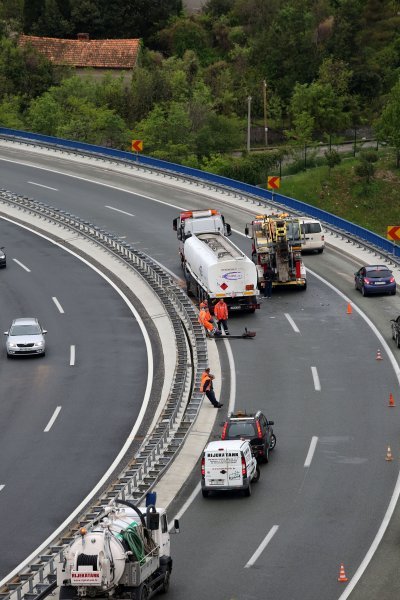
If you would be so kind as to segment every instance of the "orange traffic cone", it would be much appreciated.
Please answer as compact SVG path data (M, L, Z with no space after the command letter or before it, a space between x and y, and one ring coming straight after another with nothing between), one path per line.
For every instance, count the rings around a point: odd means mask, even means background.
M347 314L352 314L352 308L351 303L348 303L347 308Z
M377 350L376 360L383 360L383 357L382 357L380 349Z
M393 459L391 450L390 446L388 446L387 451L386 459L384 460L388 461L392 461Z
M347 582L348 580L345 573L344 564L342 563L341 562L340 569L338 580L340 582Z
M395 407L395 403L394 400L393 395L394 394L390 393L389 398L389 405L387 406L391 407Z

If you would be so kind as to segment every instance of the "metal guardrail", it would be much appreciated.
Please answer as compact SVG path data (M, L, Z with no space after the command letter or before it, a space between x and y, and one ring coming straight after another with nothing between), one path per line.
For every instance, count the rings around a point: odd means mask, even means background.
M0 600L40 600L53 591L56 586L56 563L78 529L84 525L88 526L99 517L105 507L117 498L121 499L132 498L140 503L169 465L184 441L197 415L203 395L198 391L201 373L207 365L207 349L204 331L198 322L198 315L184 291L180 289L163 269L148 256L110 233L76 216L43 203L2 190L0 194L0 204L7 204L83 235L114 254L141 275L159 297L168 314L175 332L177 347L177 363L169 396L154 429L143 443L131 464L96 502L82 514L81 518L29 565L24 572L17 575L0 590Z
M301 201L235 180L196 169L146 156L80 142L0 127L0 138L22 143L42 146L65 152L84 154L100 159L122 164L129 165L133 168L140 168L154 171L168 176L186 179L197 185L208 186L212 188L245 198L252 198L263 203L276 203L280 206L317 219L324 222L325 227L332 229L342 236L358 242L388 258L400 258L400 248L383 237L362 227Z

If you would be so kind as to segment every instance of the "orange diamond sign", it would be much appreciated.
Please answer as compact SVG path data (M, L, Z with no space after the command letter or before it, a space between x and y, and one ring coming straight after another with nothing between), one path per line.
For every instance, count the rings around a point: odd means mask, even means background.
M276 176L268 176L268 189L279 189L280 187L280 177Z
M387 229L387 239L395 241L400 241L400 226L388 226Z
M141 140L132 140L132 151L137 151L135 152L143 151L143 141Z

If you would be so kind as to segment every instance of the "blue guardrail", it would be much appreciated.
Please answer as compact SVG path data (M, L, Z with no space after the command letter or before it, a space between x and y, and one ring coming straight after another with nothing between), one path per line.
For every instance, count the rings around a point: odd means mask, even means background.
M235 180L196 169L133 153L85 143L0 127L0 136L7 136L55 146L87 153L99 154L112 158L121 159L181 175L225 187L238 192L244 192L267 202L272 200L293 210L298 211L308 216L316 218L352 236L360 239L396 257L400 257L400 247L385 238L366 229L313 206L295 199Z

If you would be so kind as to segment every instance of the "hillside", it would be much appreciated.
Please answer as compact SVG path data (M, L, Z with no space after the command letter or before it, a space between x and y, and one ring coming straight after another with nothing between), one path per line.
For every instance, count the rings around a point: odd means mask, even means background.
M280 193L301 200L373 231L386 238L386 226L400 225L400 173L387 158L381 157L376 166L376 172L370 184L366 184L356 175L354 170L357 160L349 159L333 169L330 176L328 166L318 167L295 175L284 177L281 186Z

